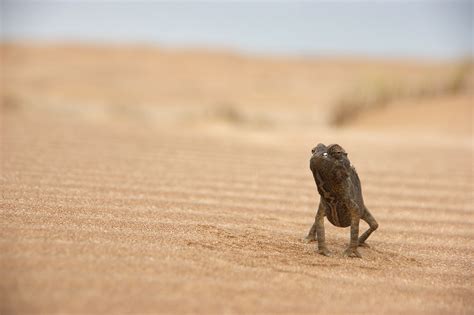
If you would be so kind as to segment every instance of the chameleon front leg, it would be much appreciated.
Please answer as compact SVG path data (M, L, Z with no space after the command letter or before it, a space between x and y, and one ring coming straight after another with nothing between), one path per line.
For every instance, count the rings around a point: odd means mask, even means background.
M306 241L308 243L312 242L316 240L316 228L317 222L316 224L316 219L315 217L315 221L312 226L308 234L304 239L304 241Z
M316 240L316 230L318 218L318 214L319 212L324 210L325 209L321 210L322 207L324 207L321 200L320 201L316 216L315 215L315 220L308 234L305 238L305 241L309 243L310 242L312 242Z
M318 246L318 253L325 256L329 256L331 254L330 253L327 248L325 242L325 233L324 224L325 208L323 205L322 207L320 202L320 206L316 215L315 222L315 228L317 236Z
M344 252L344 256L351 257L355 257L362 258L361 254L357 250L359 242L359 230L360 214L359 210L357 206L354 202L351 202L348 208L351 214L351 221L350 242L349 246Z

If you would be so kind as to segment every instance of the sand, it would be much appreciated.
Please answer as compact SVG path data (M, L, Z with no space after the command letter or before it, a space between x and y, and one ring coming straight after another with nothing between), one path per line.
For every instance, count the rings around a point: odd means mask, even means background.
M62 108L47 102L54 93L36 86L26 67L14 66L7 61L9 77L18 79L4 89L20 103L4 102L1 133L0 276L0 314L44 313L81 314L115 313L286 314L322 313L474 313L474 239L472 119L450 120L472 114L471 96L445 96L442 101L420 101L420 108L436 102L432 115L417 115L416 123L410 122L412 106L394 106L367 114L345 128L334 128L324 124L293 124L276 121L269 125L204 116L192 121L128 115L115 116L109 111L97 113L100 101L87 108L92 98L87 81L81 81L82 95L56 97ZM363 259L343 258L342 253L349 240L349 229L335 228L326 221L326 240L333 257L324 257L315 253L315 245L302 242L313 221L318 202L318 196L308 165L310 149L319 142L339 143L345 147L361 178L366 204L381 226L369 239L370 248L360 248ZM272 108L277 118L293 111L300 120L305 106L294 108L283 104ZM449 115L455 108L461 115ZM444 122L439 129L434 121Z

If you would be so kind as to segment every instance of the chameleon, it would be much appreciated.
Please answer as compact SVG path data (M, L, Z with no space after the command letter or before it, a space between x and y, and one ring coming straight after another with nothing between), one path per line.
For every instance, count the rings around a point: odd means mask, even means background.
M330 255L325 243L324 217L327 217L329 222L338 227L351 227L350 232L350 242L348 247L343 254L348 257L362 257L358 250L358 246L368 246L365 242L370 235L378 228L378 223L364 204L360 180L356 170L352 165L345 150L338 144L325 145L321 143L311 150L312 155L310 159L310 167L320 196L320 200L314 223L305 239L309 242L317 240L318 244L317 252L322 255L326 256ZM359 237L359 226L360 218L369 224L369 229Z

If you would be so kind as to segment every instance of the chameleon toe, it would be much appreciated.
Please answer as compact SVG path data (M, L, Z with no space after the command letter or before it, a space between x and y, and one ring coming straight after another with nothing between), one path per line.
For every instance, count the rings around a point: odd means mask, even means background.
M361 254L359 253L357 249L353 248L349 248L345 250L343 254L345 257L358 258L362 258Z

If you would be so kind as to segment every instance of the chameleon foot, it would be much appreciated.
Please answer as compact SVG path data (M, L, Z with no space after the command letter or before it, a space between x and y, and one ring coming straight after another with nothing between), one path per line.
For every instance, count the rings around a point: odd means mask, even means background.
M328 249L324 247L325 248L322 248L318 249L318 253L321 255L329 257L330 255L330 253Z
M358 252L357 248L354 248L350 247L346 249L343 254L345 257L349 257L362 258L361 254Z

